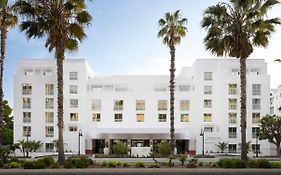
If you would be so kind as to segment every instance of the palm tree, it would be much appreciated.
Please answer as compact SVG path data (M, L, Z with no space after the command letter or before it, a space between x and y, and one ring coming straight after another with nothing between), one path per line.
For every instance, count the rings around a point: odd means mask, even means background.
M16 3L19 7L19 13L24 16L24 20L20 26L22 31L26 31L25 32L28 38L36 37L39 38L45 37L46 39L45 47L47 47L50 52L55 50L55 55L57 66L57 86L58 92L57 96L58 108L57 106L58 118L58 160L61 165L63 165L65 157L64 157L63 134L63 126L64 128L63 116L64 112L63 107L63 61L65 58L65 51L74 51L78 49L78 42L81 42L86 36L84 31L84 27L90 24L92 17L86 10L85 0L20 0Z
M225 153L224 152L228 147L228 143L226 142L217 142L219 143L215 145L220 149L221 153Z
M246 76L246 60L253 51L254 47L257 46L265 47L268 45L270 36L275 30L275 25L280 24L279 18L268 19L267 14L270 9L280 1L276 0L230 0L230 4L226 3L219 3L215 6L211 6L205 10L202 25L207 31L207 35L204 39L205 47L213 54L220 56L228 55L239 59L240 63L240 81L241 95L240 97L241 109L240 113L241 117L241 141L242 145L241 156L242 160L247 160L246 137L246 128L247 104L246 102L247 98L246 87L247 83Z
M1 50L0 69L0 148L2 148L3 142L3 129L4 125L3 120L4 120L3 111L3 77L4 63L6 55L6 46L8 29L12 27L15 27L17 23L17 17L14 12L15 12L13 6L8 4L8 0L0 0L0 21L1 41ZM1 159L1 154L0 157Z
M163 44L168 46L170 50L171 59L170 72L170 122L170 126L171 148L171 153L173 156L176 143L175 139L174 118L174 103L175 97L174 93L175 87L175 70L176 72L175 63L175 53L176 51L175 46L181 43L181 38L185 36L187 32L186 23L187 25L187 19L182 17L180 13L180 10L175 11L177 12L171 13L166 13L164 18L160 19L158 22L160 29L158 33L158 37L163 39Z

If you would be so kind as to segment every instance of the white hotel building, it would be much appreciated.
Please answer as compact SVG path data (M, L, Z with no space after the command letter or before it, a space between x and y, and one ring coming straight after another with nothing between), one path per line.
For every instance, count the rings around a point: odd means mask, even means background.
M169 100L169 75L126 75L98 76L93 73L85 60L67 59L64 63L64 135L65 151L77 153L78 149L78 131L82 130L83 134L81 138L81 153L93 154L104 153L105 143L108 143L110 149L117 140L125 142L130 150L132 156L147 156L154 145L164 139L170 139ZM202 128L205 133L205 152L214 153L219 151L215 144L221 141L228 142L228 152L240 153L240 94L239 61L235 59L199 59L190 67L185 67L181 70L176 78L175 107L175 133L178 153L202 154L202 138L199 134ZM40 140L43 144L40 151L45 152L55 151L52 141L57 139L58 132L57 128L56 77L56 60L49 59L39 60L29 59L19 61L14 79L14 142L26 138L30 132L29 140ZM270 77L267 73L267 65L263 59L248 59L247 64L247 89L248 97L247 140L251 142L255 151L257 131L260 117L270 113ZM262 155L274 154L268 141L259 141L258 146Z

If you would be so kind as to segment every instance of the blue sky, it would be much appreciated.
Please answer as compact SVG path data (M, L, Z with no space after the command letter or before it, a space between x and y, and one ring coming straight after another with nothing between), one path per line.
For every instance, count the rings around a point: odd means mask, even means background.
M161 39L157 39L157 33L159 29L157 23L159 19L163 17L165 12L173 12L179 8L183 16L188 19L188 34L182 41L181 45L177 47L176 56L177 73L182 66L191 66L195 59L200 58L213 58L214 56L204 49L203 40L206 33L200 26L203 11L210 5L214 5L220 1L216 0L94 0L93 3L88 4L88 8L93 17L92 25L87 30L87 39L81 44L77 52L65 55L68 59L77 58L87 59L95 74L100 75L125 74L168 74L169 62L169 51L167 47L163 45ZM53 59L53 54L50 54L44 46L44 39L35 39L27 40L25 34L20 32L18 27L8 32L7 51L7 58L5 63L4 96L13 107L13 77L16 72L16 65L19 59L28 58L34 58L39 59L46 58ZM277 27L277 31L272 37L270 45L265 49L256 49L251 56L253 58L265 58L268 65L268 70L271 77L271 87L274 88L281 84L280 72L281 64L273 63L274 59L281 58L280 50L281 32L281 27ZM274 8L269 15L273 17L281 17L281 5Z

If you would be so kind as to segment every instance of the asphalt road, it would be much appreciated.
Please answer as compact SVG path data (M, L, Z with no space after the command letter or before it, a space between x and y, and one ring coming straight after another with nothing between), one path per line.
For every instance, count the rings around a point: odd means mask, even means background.
M48 169L44 170L24 170L20 169L16 170L5 170L0 170L0 175L10 175L14 174L19 175L281 175L281 169L272 169L268 170L264 169L82 169L66 169L68 170L63 169L49 170Z

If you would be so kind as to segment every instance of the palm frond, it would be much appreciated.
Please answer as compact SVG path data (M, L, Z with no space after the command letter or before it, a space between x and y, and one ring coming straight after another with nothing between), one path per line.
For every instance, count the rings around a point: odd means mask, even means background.
M187 19L181 17L180 10L175 11L177 12L171 13L166 13L164 18L160 19L158 22L160 29L157 35L159 38L163 38L163 43L168 46L175 45L179 44L181 42L181 38L185 36L186 36L187 30L186 26L187 24Z

